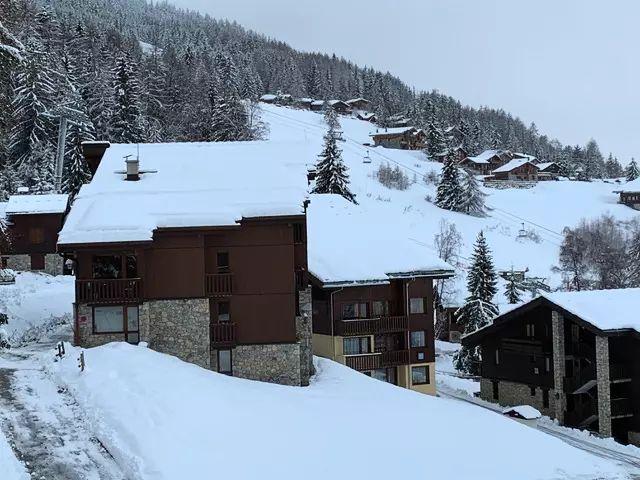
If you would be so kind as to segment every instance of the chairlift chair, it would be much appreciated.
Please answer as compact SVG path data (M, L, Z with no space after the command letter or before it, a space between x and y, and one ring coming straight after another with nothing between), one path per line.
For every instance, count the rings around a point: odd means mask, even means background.
M365 156L363 158L363 162L364 164L368 164L372 163L372 161L369 155L369 151L367 149Z
M526 224L522 223L522 228L519 230L517 238L526 238L528 237L528 233L526 229L525 230L525 225Z

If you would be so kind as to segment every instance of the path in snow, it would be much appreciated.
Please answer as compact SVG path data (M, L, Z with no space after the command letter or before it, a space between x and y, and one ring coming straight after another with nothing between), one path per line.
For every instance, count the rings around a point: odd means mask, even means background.
M24 462L33 479L96 480L120 480L125 478L113 459L100 443L86 428L83 419L83 413L70 395L57 387L41 368L34 357L45 351L50 351L52 357L56 340L67 337L64 335L41 344L0 354L0 426L12 445L18 458Z

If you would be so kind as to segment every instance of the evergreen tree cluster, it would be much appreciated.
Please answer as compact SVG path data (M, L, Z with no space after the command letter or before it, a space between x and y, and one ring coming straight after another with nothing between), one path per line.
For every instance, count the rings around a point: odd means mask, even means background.
M481 190L479 185L474 175L470 172L459 169L457 162L452 157L444 163L440 180L437 187L437 191L435 203L438 207L449 210L476 216L483 216L485 213L485 195Z

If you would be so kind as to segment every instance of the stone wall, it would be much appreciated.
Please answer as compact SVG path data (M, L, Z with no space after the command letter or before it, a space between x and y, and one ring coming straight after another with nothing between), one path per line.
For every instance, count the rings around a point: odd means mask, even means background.
M93 332L93 310L91 306L84 304L79 304L77 309L78 345L87 348L103 345L107 343L125 341L125 337L123 333L95 334Z
M554 417L562 424L564 421L564 413L566 409L566 395L564 391L565 363L565 342L564 319L562 315L556 311L552 311L552 337L553 359L554 385Z
M25 254L17 254L15 255L8 255L7 264L7 268L17 271L30 271L31 265L30 256Z
M554 418L555 414L555 390L549 389L549 406L544 408L543 395L543 389L539 387L535 387L535 395L531 395L531 386L524 384L499 380L497 402L493 397L493 383L491 379L486 378L482 378L480 395L482 399L493 403L497 403L503 406L508 406L529 405L537 409L544 415Z
M233 375L238 377L286 385L298 386L302 385L300 358L300 345L297 343L286 344L239 345L233 349L232 356Z
M312 326L312 308L311 287L305 290L300 292L299 297L300 315L296 317L296 331L300 354L300 378L302 386L307 386L309 383L310 376L314 374L312 338L313 337Z
M597 393L598 397L598 410L599 432L603 437L612 437L611 416L610 385L609 356L609 341L608 337L596 336L595 348L596 360Z
M63 275L64 258L57 254L45 254L45 267L44 272L50 275Z
M181 299L177 300L159 300L147 302L140 307L140 320L147 324L141 332L141 339L149 342L149 347L160 352L173 355L183 360L206 368L210 368L210 338L209 334L210 322L209 303L208 299Z

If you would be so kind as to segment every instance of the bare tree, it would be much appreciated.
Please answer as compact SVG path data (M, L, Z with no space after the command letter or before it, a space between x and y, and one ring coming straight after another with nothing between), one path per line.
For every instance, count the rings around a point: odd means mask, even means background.
M435 235L434 242L439 258L455 267L458 263L458 259L462 244L462 237L454 224L442 219L439 224L439 233ZM435 333L436 338L441 338L446 332L448 328L447 317L445 313L445 305L450 304L453 299L454 288L452 279L440 279L435 282L434 297L434 302L436 314Z

